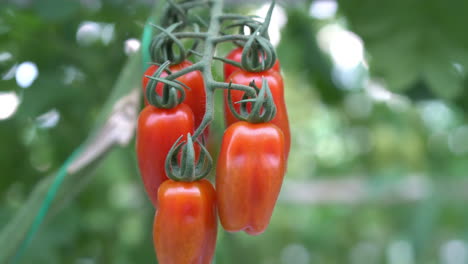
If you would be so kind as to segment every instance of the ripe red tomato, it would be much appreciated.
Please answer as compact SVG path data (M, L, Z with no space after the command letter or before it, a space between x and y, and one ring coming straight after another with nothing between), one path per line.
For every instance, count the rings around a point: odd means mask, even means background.
M229 59L237 62L241 62L243 47L239 47L234 49L226 56L226 59ZM224 77L226 81L229 81L228 78L234 71L239 70L239 68L230 64L226 63L224 65ZM280 72L280 67L279 60L277 60L272 68L272 69L278 72Z
M202 180L193 182L177 182L169 180L161 184L158 195L159 207L155 215L153 233L154 242L158 263L163 264L210 264L213 257L215 249L217 230L216 199L216 194L214 189L210 182L206 180Z
M184 103L188 105L192 110L194 114L195 120L195 124L196 128L199 126L202 120L205 113L206 105L206 94L204 85L203 74L199 71L192 71L176 79L188 86L190 90L185 89L185 96ZM151 65L145 72L142 81L143 93L144 95L146 90L147 84L151 80L145 76L152 76L159 66L155 65ZM171 65L168 67L170 71L175 72L179 71L192 65L191 61L185 60L184 62L175 65ZM163 83L158 83L156 90L158 94L162 94ZM204 131L205 139L208 137L208 133L209 127ZM165 77L168 75L166 72L162 72L161 77ZM148 105L148 102L145 96L145 105Z
M260 89L262 84L262 76L266 79L270 88L277 110L276 116L270 122L279 127L284 132L285 147L286 151L284 152L287 158L289 154L291 140L290 135L290 130L287 112L284 97L284 89L283 80L280 73L273 70L270 70L262 72L249 72L242 70L238 70L229 77L229 81L233 83L245 85L249 85L250 82L255 81L255 83ZM231 112L228 105L228 91L224 90L224 112L226 124L228 126L238 121L236 117ZM235 102L242 100L244 92L237 90L231 90L232 101ZM234 104L234 107L238 113L241 106L239 104Z
M168 179L165 170L165 161L168 152L179 137L182 135L186 136L189 131L192 135L194 131L194 120L193 113L189 106L181 104L171 109L160 109L150 105L146 106L140 114L138 121L136 144L136 148L139 168L147 194L155 207L157 206L157 195L158 189L162 182Z
M253 124L243 121L239 121L228 127L224 134L217 164L216 181L216 188L218 196L218 210L221 223L225 230L232 232L244 230L247 234L257 235L265 231L269 223L282 183L285 170L285 159L284 154L285 150L283 133L276 125L269 123L261 123Z

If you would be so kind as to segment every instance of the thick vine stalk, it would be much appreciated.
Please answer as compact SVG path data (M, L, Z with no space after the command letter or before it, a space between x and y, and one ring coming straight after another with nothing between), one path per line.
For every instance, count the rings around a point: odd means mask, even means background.
M218 36L221 26L221 22L218 16L221 16L223 7L223 0L215 0L211 9L211 20L209 26L208 32L208 36L205 42L205 46L202 59L201 61L203 62L201 71L203 75L206 89L206 111L202 121L199 126L194 133L194 138L200 136L204 129L211 123L214 118L214 96L215 82L213 79L211 67L213 58L215 51L215 44L212 40Z

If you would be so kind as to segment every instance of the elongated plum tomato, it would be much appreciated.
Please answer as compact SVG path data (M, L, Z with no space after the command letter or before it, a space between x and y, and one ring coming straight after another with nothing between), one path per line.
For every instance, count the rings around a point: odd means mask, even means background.
M216 188L218 196L218 211L221 223L225 230L232 232L244 230L247 234L258 235L265 231L269 223L282 183L285 171L284 138L282 131L275 125L270 123L263 123L253 124L243 121L239 121L228 127L224 134L217 164L216 179Z
M280 73L273 70L270 70L262 72L249 72L242 70L236 70L228 79L233 83L245 85L249 85L250 82L255 81L255 83L260 89L262 84L262 77L266 78L272 94L277 110L275 117L270 122L279 127L284 132L285 148L286 159L289 154L291 138L290 137L290 128L288 118L287 110L284 98L284 89L283 80ZM224 89L224 112L226 124L228 126L238 121L238 120L231 112L228 106L228 91ZM245 93L238 90L231 90L232 98L233 103L240 101ZM239 112L240 104L234 104L236 111Z
M242 55L243 49L242 47L240 47L233 49L226 57L226 59L229 59L237 62L241 62ZM225 81L229 81L228 78L233 72L240 69L240 68L237 67L227 63L225 63L224 66L224 75ZM279 60L277 60L272 68L275 71L280 72L280 67Z
M170 180L163 183L160 187L158 198L159 207L155 215L153 231L154 244L158 261L161 264L207 264L211 263L215 249L217 230L216 199L215 190L209 181L203 180L192 182L177 182Z
M189 131L192 135L194 131L194 119L192 110L186 104L181 104L171 109L160 109L149 105L144 108L140 114L138 121L136 144L137 155L139 168L146 191L151 201L156 208L157 204L157 195L158 189L162 182L168 179L165 170L165 162L168 152L172 146L181 135L186 136Z
M200 124L202 120L205 113L206 105L206 94L204 85L203 74L199 71L192 71L176 79L183 83L191 89L189 90L185 89L186 96L184 102L186 104L191 108L194 114L195 120L195 127L197 128ZM145 90L146 92L147 84L151 80L145 76L152 76L159 66L155 65L151 65L145 72L142 80L142 84L144 95L146 95ZM169 66L169 70L174 73L184 69L192 65L190 61L186 60L179 64ZM162 92L163 83L158 83L156 90L160 96ZM208 137L209 131L209 127L204 131L205 139ZM161 77L165 77L168 75L165 71L161 75ZM145 105L148 105L148 102L145 96Z

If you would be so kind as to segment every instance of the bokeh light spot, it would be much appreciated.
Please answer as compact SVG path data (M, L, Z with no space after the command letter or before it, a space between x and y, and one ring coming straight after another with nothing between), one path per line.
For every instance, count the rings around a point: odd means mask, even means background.
M334 17L336 13L338 6L337 2L333 0L317 0L312 3L310 8L309 13L312 17L319 19L328 19Z
M442 264L465 264L467 261L468 257L467 246L465 242L460 240L451 240L442 245L440 253L440 259Z
M81 23L78 29L76 34L76 38L78 43L85 46L90 45L96 42L100 39L101 30L101 26L99 23L91 21L86 21L82 23Z
M449 135L448 140L449 147L452 152L458 155L468 154L468 124L457 128Z
M43 129L55 127L58 123L60 119L60 114L57 109L53 109L41 115L36 118L36 122L38 127Z
M387 249L387 256L388 262L386 263L393 264L414 264L414 254L412 246L408 241L402 240L398 240L400 241L395 241L389 244L389 245Z
M14 92L1 92L0 95L0 120L4 120L9 118L14 115L15 111L16 112L20 102L18 95Z
M125 54L129 55L135 53L140 50L141 43L138 39L132 38L126 40L124 46L124 50Z
M310 263L310 254L306 248L303 245L299 244L290 244L284 248L281 253L281 263L286 264L294 263L297 264L306 264Z
M0 63L2 63L11 59L12 58L12 54L8 52L1 52L0 55Z
M447 130L454 122L454 114L452 111L444 102L436 100L432 100L423 102L418 105L419 112L423 121L427 128L435 132Z
M317 36L320 48L330 54L334 62L339 68L346 69L351 69L357 67L364 59L364 47L362 39L354 33L337 24L329 24L320 29Z
M269 37L271 42L275 47L279 44L281 37L280 31L283 26L287 23L287 16L285 11L281 6L277 5L276 5L273 11L271 19L268 30ZM262 6L262 7L255 11L255 15L259 16L260 17L261 17L263 21L271 4L266 4Z
M17 67L15 75L16 81L19 86L23 88L27 88L32 85L32 84L37 78L39 74L39 72L36 64L32 62L27 61L22 63Z

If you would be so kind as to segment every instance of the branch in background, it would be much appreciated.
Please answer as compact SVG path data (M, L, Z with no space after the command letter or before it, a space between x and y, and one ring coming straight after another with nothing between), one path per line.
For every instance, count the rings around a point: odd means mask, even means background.
M128 94L124 96L115 103L112 113L109 117L104 125L95 133L93 137L89 139L80 156L72 163L68 169L68 172L72 174L78 171L96 160L115 145L126 146L134 136L138 114L140 94L141 90L139 86L135 86Z
M349 204L372 203L405 203L421 201L429 198L433 195L439 195L447 199L468 199L468 195L465 190L467 189L468 182L462 184L453 182L435 183L428 177L417 175L412 175L394 182L387 182L383 183L379 186L371 181L356 177L342 179L324 180L309 181L305 182L293 181L285 181L279 198L280 202L298 204Z

